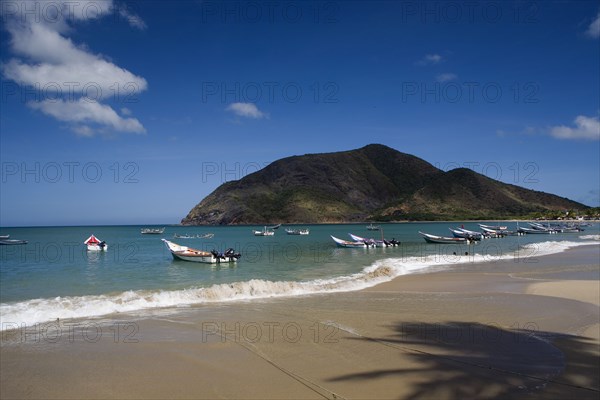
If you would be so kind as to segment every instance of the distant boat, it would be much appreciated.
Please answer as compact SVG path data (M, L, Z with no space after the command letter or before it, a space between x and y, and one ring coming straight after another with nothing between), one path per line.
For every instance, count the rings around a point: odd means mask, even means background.
M23 245L28 243L28 241L27 240L9 239L0 239L0 245Z
M224 253L220 253L215 250L208 252L191 248L186 246L182 246L164 239L160 239L164 242L171 253L174 259L178 259L186 261L211 264L228 263L236 262L241 256L241 254L237 253L232 249L227 249Z
M10 235L0 235L0 240L5 240L10 238Z
M172 236L175 238L182 239L192 239L196 237L192 235L181 235L176 233Z
M164 227L162 228L142 228L141 230L141 234L161 234L164 232L165 228Z
M281 224L277 224L277 225L269 227L267 228L270 229L275 230L279 228L280 226L281 228Z
M504 231L508 230L508 227L506 226L495 225L495 226L480 224L479 225L480 227L490 229L497 231Z
M212 233L207 233L205 234L200 234L196 235L197 238L204 239L209 239L214 237L214 234Z
M364 248L368 246L366 243L357 241L346 241L333 236L330 236L339 247L352 248Z
M272 230L268 230L272 228L269 228L265 226L263 230L262 231L258 230L253 230L253 234L256 236L274 236L275 232Z
M474 241L466 238L444 237L425 233L418 231L428 243L445 244L469 244L474 242Z
M301 229L285 229L286 233L289 235L309 235L310 233L309 229L305 228Z
M376 226L371 223L370 225L366 226L366 229L370 231L376 231L380 230L380 226Z
M84 240L84 244L87 245L87 250L90 251L107 251L108 246L107 246L106 242L102 241L101 241L92 234L85 242Z

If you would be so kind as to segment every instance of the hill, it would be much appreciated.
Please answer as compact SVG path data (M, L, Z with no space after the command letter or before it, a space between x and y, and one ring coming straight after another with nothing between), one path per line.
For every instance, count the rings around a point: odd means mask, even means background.
M372 144L356 150L340 152L287 157L274 162L262 169L239 180L224 183L192 209L181 222L185 225L226 224L307 223L345 222L375 220L411 220L512 218L539 211L573 209L587 209L585 205L557 196L496 181L469 169L461 168L445 172L419 158L379 144Z

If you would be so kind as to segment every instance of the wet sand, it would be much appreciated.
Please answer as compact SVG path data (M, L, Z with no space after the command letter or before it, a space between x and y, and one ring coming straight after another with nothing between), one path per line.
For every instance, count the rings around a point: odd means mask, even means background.
M189 307L175 314L167 310L156 310L150 315L123 314L109 319L48 324L34 329L3 332L0 362L0 394L2 398L233 398L237 399L284 398L302 399L325 398L598 398L600 393L599 280L600 247L586 246L526 263L513 260L452 266L439 272L404 276L363 291Z

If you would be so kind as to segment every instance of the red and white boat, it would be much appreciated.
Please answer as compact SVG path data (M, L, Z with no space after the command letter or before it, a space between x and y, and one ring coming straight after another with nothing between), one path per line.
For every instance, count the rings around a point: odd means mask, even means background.
M84 243L87 247L88 252L89 251L107 251L108 246L105 241L101 241L92 234Z

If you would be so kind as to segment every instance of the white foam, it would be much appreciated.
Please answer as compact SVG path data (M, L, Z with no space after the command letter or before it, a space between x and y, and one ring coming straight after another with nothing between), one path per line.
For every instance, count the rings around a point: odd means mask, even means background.
M586 240L591 240L600 241L600 235L583 235L578 237L581 239Z
M270 298L333 292L343 292L361 290L393 279L398 276L424 270L434 266L492 261L520 257L539 256L557 253L576 246L590 244L590 241L578 242L561 241L536 243L527 245L518 253L492 255L472 254L463 256L459 255L430 255L419 257L391 258L378 260L358 273L338 277L299 282L291 281L273 281L258 279L242 282L219 284L208 287L198 287L180 290L142 291L128 291L116 294L63 297L48 299L36 299L12 303L0 304L1 330L10 329L22 324L30 325L62 319L75 318L96 317L109 314L168 307L179 307L197 304Z

